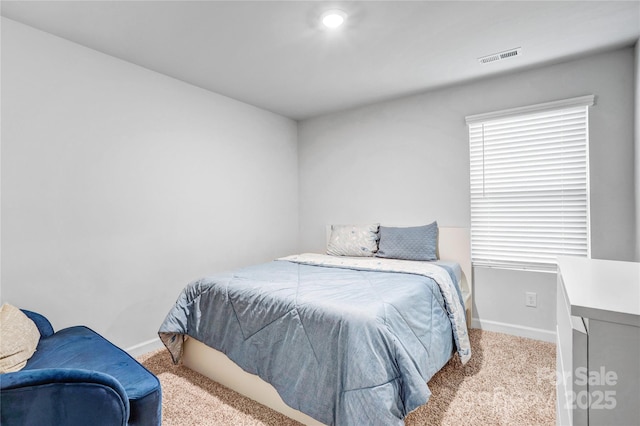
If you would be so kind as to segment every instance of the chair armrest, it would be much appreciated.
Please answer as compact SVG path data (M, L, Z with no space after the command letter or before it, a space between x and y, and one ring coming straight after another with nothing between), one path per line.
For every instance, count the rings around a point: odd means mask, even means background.
M117 425L126 426L129 419L130 410L128 397L122 385L112 376L100 372L78 369L51 368L53 369L24 370L0 375L0 423L8 425L19 424L33 424L98 425L102 426Z
M35 323L39 331L40 331L41 337L46 337L50 336L55 333L51 324L46 317L38 313L32 311L21 309L21 311Z

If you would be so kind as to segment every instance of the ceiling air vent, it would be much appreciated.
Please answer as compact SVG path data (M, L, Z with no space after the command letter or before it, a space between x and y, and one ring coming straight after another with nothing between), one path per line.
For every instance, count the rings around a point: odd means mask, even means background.
M481 64L485 64L519 56L522 54L520 46L516 48L505 51L485 56L478 58L478 60Z

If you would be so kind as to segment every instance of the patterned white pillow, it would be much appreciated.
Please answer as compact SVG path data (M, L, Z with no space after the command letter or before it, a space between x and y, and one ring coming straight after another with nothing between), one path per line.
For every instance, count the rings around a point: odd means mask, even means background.
M379 223L364 225L332 225L331 230L331 234L327 248L327 254L337 256L373 257L378 249L378 235Z

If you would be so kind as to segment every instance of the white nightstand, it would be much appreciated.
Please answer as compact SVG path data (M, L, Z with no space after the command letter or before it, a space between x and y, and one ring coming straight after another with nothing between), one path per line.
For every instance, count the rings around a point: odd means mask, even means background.
M640 263L599 260L574 257L559 257L558 262L557 318L557 423L563 425L637 425L640 421Z

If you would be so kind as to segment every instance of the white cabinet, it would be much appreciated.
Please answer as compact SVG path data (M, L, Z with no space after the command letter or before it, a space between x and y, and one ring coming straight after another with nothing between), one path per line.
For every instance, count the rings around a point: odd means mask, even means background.
M573 257L559 257L558 262L557 317L557 423L561 425L640 425L640 263L598 260Z

